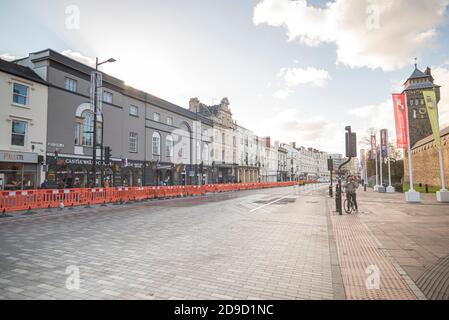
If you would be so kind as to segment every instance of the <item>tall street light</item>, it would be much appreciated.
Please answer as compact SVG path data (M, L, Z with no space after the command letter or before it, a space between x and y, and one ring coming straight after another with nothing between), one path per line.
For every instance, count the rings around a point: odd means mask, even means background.
M92 168L94 180L93 183L94 187L98 186L97 185L96 178L96 159L97 153L96 155L97 147L97 104L98 96L97 98L98 92L97 78L98 72L98 67L103 64L116 62L116 60L112 58L109 59L100 63L98 62L98 58L97 56L96 60L94 88L94 95L93 99L94 109L94 118L93 139L93 161ZM103 119L103 124L101 125L104 125L104 116ZM101 82L100 86L101 88L102 84Z

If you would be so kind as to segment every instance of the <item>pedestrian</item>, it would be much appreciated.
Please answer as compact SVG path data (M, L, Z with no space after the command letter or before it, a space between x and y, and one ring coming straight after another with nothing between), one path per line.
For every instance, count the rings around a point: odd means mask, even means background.
M357 179L355 176L349 176L345 185L345 190L347 197L348 201L352 201L356 210L355 213L358 213L357 194L356 192L359 186Z

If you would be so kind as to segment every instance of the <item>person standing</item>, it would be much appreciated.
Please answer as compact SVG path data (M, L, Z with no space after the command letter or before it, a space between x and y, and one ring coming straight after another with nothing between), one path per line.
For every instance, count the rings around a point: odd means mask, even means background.
M356 210L355 213L358 213L357 194L357 190L359 186L356 176L348 177L347 182L344 187L345 187L345 189L348 201L352 201Z

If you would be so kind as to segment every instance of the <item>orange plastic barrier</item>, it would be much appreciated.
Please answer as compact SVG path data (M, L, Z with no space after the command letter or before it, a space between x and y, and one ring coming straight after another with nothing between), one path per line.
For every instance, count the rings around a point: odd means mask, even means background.
M125 203L131 201L139 201L151 199L163 199L190 196L201 196L210 193L228 192L279 187L286 187L295 185L295 182L279 182L275 183L253 183L204 185L200 186L174 186L152 187L128 187L106 188L82 189L39 190L17 191L6 191L0 192L0 213L38 209L43 208L72 207L86 205L113 203Z

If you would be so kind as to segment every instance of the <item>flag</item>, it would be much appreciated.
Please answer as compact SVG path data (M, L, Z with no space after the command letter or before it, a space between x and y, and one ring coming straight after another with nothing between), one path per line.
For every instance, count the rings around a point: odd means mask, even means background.
M375 160L377 157L377 150L376 135L371 135L371 160Z
M435 91L433 89L431 90L424 90L423 93L425 102L430 120L436 146L439 148L441 147L441 141L439 125L438 109Z
M365 163L365 156L366 158L365 151L364 149L361 149L360 152L361 157L360 155L360 161L362 165L363 167Z
M404 149L408 148L408 137L407 124L406 105L405 94L393 94L393 100L395 120L396 132L397 143L397 147Z
M389 156L388 153L388 131L387 129L383 129L380 131L381 141L381 150L382 158L386 158Z

